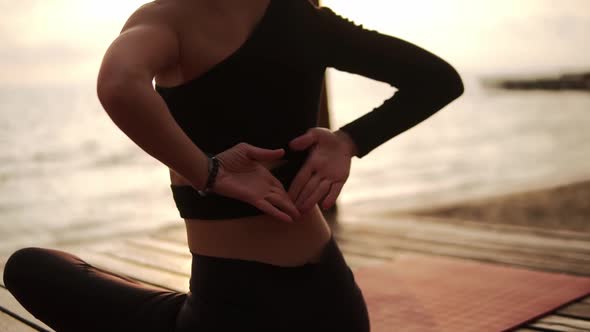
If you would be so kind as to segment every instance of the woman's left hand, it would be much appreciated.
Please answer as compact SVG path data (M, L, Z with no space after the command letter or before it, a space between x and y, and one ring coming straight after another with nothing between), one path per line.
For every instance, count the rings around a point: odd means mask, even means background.
M301 213L306 212L322 199L321 206L325 210L333 205L349 175L353 152L349 141L342 136L322 127L315 127L310 129L304 134L296 138L289 143L290 148L297 151L306 150L311 146L309 154L304 164L297 174L289 188L288 194Z

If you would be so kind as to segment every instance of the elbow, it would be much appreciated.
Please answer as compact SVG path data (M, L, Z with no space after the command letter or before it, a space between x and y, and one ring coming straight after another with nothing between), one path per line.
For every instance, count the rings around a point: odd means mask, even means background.
M451 101L457 99L464 94L464 86L463 81L460 75L455 68L449 65L449 72L447 81L446 85L447 87L447 92L449 97Z
M118 74L108 70L102 68L98 76L96 84L96 90L97 96L100 102L104 109L108 112L116 105L122 96L127 80L124 75Z
M419 68L415 67L408 71L406 76L411 78L405 82L396 86L400 91L404 91L404 94L413 96L422 102L428 104L435 104L440 108L448 104L463 95L464 91L464 84L460 75L456 69L444 60L437 57L438 61L430 61L428 65L424 65Z
M120 98L120 93L122 84L121 83L104 78L97 80L96 90L98 99L105 110L108 112L115 103L118 98Z
M415 93L424 96L424 91L428 91L428 100L437 104L441 107L450 103L464 94L464 86L463 81L456 69L444 61L440 66L429 71L429 73L424 75L421 80L423 83L419 89L414 89Z
M105 110L109 112L116 108L120 105L130 101L137 92L137 89L143 89L147 87L152 87L150 78L143 73L135 72L120 66L106 65L100 69L96 83L96 91L98 99Z
M436 74L437 79L434 80L437 89L440 93L440 97L444 99L448 104L454 100L459 98L464 92L464 86L463 81L459 73L454 67L447 63L438 70Z

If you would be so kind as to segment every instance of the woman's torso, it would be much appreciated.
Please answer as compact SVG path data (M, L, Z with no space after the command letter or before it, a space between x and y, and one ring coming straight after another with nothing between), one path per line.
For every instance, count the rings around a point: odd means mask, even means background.
M268 215L261 215L231 219L211 220L185 219L188 246L192 252L205 255L227 257L259 261L282 266L294 266L315 261L324 245L329 241L331 231L319 208L315 206L292 224L281 222ZM265 13L270 0L250 0L227 16L208 14L208 9L203 7L200 1L156 1L143 8L156 12L177 31L180 41L180 60L178 64L158 73L155 82L160 86L166 87L177 86L204 73L238 49ZM171 184L189 184L183 177L169 169ZM270 169L281 165L282 160L265 165Z

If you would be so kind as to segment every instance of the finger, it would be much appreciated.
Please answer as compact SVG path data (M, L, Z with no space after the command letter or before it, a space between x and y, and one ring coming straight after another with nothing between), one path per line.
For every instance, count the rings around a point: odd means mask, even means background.
M271 175L271 179L272 181L273 187L276 187L278 191L285 192L286 195L285 189L283 183L276 178L276 177Z
M275 184L275 185L271 190L280 195L287 203L290 210L290 215L295 219L299 219L301 216L300 212L295 205L294 201L290 197L285 190L283 185L279 180L274 177L273 177Z
M255 206L269 215L274 217L282 221L291 223L293 221L290 216L283 212L278 209L268 201L264 199L262 199L255 202L254 201L254 206Z
M297 207L301 210L304 202L317 188L318 184L319 186L320 180L319 175L316 174L311 176L310 180L305 184L305 186L298 197L295 203Z
M281 193L275 192L266 197L266 200L283 211L289 214L293 220L299 219L300 215L299 211L297 209L290 199L285 193Z
M260 161L270 161L274 160L279 159L284 155L284 149L274 149L276 150L264 149L250 145L246 151L247 156L252 159Z
M323 179L319 184L314 192L310 195L305 200L302 205L302 211L306 211L310 209L312 207L321 199L327 194L330 189L331 181L328 179Z
M344 184L344 182L333 182L329 193L323 201L322 203L322 207L323 209L327 209L334 205L339 195Z
M294 203L300 194L300 192L304 186L309 180L313 172L310 166L306 163L299 171L295 177L291 184L288 193Z
M316 142L316 138L313 132L308 131L308 132L296 138L289 143L289 147L295 150L303 150L308 148L308 147Z

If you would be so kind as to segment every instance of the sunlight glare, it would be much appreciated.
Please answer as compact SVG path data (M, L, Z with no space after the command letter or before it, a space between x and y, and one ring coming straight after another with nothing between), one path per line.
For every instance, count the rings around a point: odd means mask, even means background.
M30 13L29 27L30 34L37 38L56 41L73 40L89 46L93 43L118 33L125 21L133 12L146 1L140 0L113 0L95 1L61 0L49 2L40 2Z

